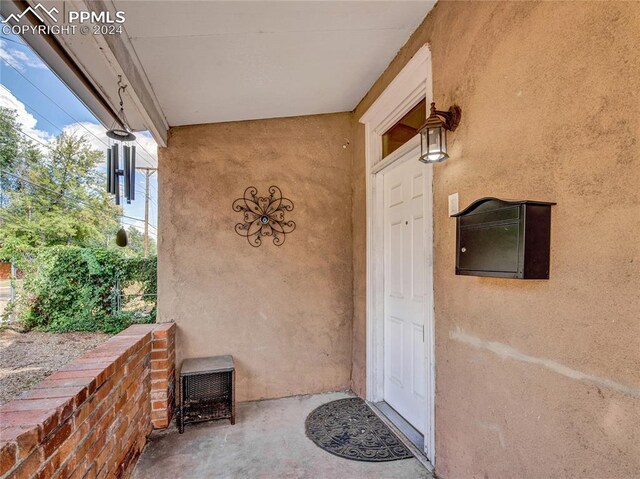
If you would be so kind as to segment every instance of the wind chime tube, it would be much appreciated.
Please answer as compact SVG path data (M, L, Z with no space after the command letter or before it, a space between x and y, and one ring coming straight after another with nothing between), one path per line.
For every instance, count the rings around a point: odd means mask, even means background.
M117 167L115 164L116 152L117 146L113 144L110 149L111 151L111 161L109 170L108 174L110 181L110 188L109 192L112 194L115 194L115 180L117 176L116 171Z
M131 150L131 156L130 161L131 167L130 184L131 188L130 193L130 197L131 201L135 201L135 188L136 166L136 147L132 145Z
M119 153L118 146L114 144L113 149L113 160L114 180L114 184L113 182L116 204L116 205L120 205L120 197L119 166Z
M112 176L111 172L112 170L112 165L111 150L109 147L107 150L107 191L108 193L112 193L112 186L111 182Z
M131 184L130 177L130 147L124 144L123 149L124 163L123 167L124 171L124 195L128 204L131 204L130 195Z

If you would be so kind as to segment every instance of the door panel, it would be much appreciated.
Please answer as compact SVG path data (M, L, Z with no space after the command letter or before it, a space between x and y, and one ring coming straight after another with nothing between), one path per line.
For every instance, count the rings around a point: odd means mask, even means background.
M403 243L402 239L403 235L403 226L402 222L396 222L389 225L390 231L389 237L390 242L398 245L398 247L389 252L390 258L388 281L389 294L394 297L399 298L403 298L404 294L403 287L403 267L404 265L402 260L403 252Z
M388 333L390 354L389 361L389 379L399 387L403 387L403 363L402 359L403 355L403 331L404 323L401 319L390 316L388 323L389 324Z
M428 277L428 269L431 264L431 251L427 251L425 237L425 201L431 201L431 185L426 182L425 166L414 158L410 158L384 172L384 346L384 400L418 430L424 434L426 423L426 411L427 371L425 365L425 330L426 314L431 306Z

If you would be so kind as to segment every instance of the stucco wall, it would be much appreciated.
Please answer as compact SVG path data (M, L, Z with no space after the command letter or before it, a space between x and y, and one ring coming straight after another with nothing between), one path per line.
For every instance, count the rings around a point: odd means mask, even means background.
M168 148L160 149L159 162L162 173L160 177L159 300L159 320L177 322L177 361L190 357L232 354L236 362L238 401L342 389L349 387L351 365L352 271L350 148L343 148L352 131L352 114L340 114L171 128ZM296 207L288 216L298 227L279 248L267 240L258 249L251 246L233 231L242 216L232 210L232 203L249 186L255 186L263 197L271 185L277 185Z
M640 3L601 3L439 2L354 112L356 122L409 59L425 43L432 45L434 98L442 108L456 102L464 111L459 129L449 136L451 160L434 167L436 367L436 471L442 478L628 478L640 476L640 184L640 48ZM455 222L447 216L447 195L459 191L461 207L482 196L557 201L552 213L551 278L547 281L525 281L454 276ZM354 150L354 301L353 388L364 394L365 332L364 292L365 276L365 238L364 151ZM355 145L364 143L363 127L356 125Z

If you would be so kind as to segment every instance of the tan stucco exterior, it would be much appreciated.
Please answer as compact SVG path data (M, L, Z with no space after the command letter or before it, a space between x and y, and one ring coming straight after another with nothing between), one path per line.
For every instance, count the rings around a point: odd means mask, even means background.
M459 129L449 136L451 160L434 167L435 301L436 337L436 472L442 478L631 478L640 476L640 141L640 3L603 3L439 2L354 112L356 122L422 44L429 43L432 51L434 100L443 109L456 102L464 111ZM455 221L447 217L447 195L459 191L461 207L482 196L557 201L552 213L551 278L545 282L455 276ZM354 156L354 311L353 388L362 395L365 389L365 193L363 148L356 148ZM363 126L356 125L355 145L364 145Z
M167 148L160 151L159 319L178 322L177 358L232 353L238 366L238 400L266 398L347 388L365 395L366 330L365 313L366 253L364 127L357 121L420 47L428 42L432 50L434 98L443 109L455 102L463 109L462 123L449 138L450 161L433 166L436 353L436 473L443 478L630 478L640 476L640 118L640 3L439 2L355 110L351 113L173 128ZM550 280L532 281L455 276L455 223L447 214L447 195L458 191L462 207L483 196L553 201ZM251 184L263 192L274 183L296 204L291 216L299 226L280 249L268 242L255 249L232 230L239 218L230 205Z
M239 401L344 389L349 388L351 364L352 283L350 150L342 147L349 141L352 129L352 114L340 114L175 128L170 131L168 147L160 150L159 259L159 320L177 322L177 361L190 357L233 354L237 369L237 395ZM297 227L280 248L268 240L256 249L234 231L235 224L241 222L242 215L232 210L232 202L243 195L245 188L255 185L260 196L267 196L270 185L277 185L294 204L294 209L286 218L296 221Z

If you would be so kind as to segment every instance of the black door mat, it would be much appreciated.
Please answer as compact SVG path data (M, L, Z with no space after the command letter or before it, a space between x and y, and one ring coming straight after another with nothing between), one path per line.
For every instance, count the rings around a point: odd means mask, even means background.
M361 398L348 398L329 402L319 407L310 413L305 422L306 436L321 448L334 455L353 460L368 462L383 462L411 458L412 454L397 437L378 417Z

